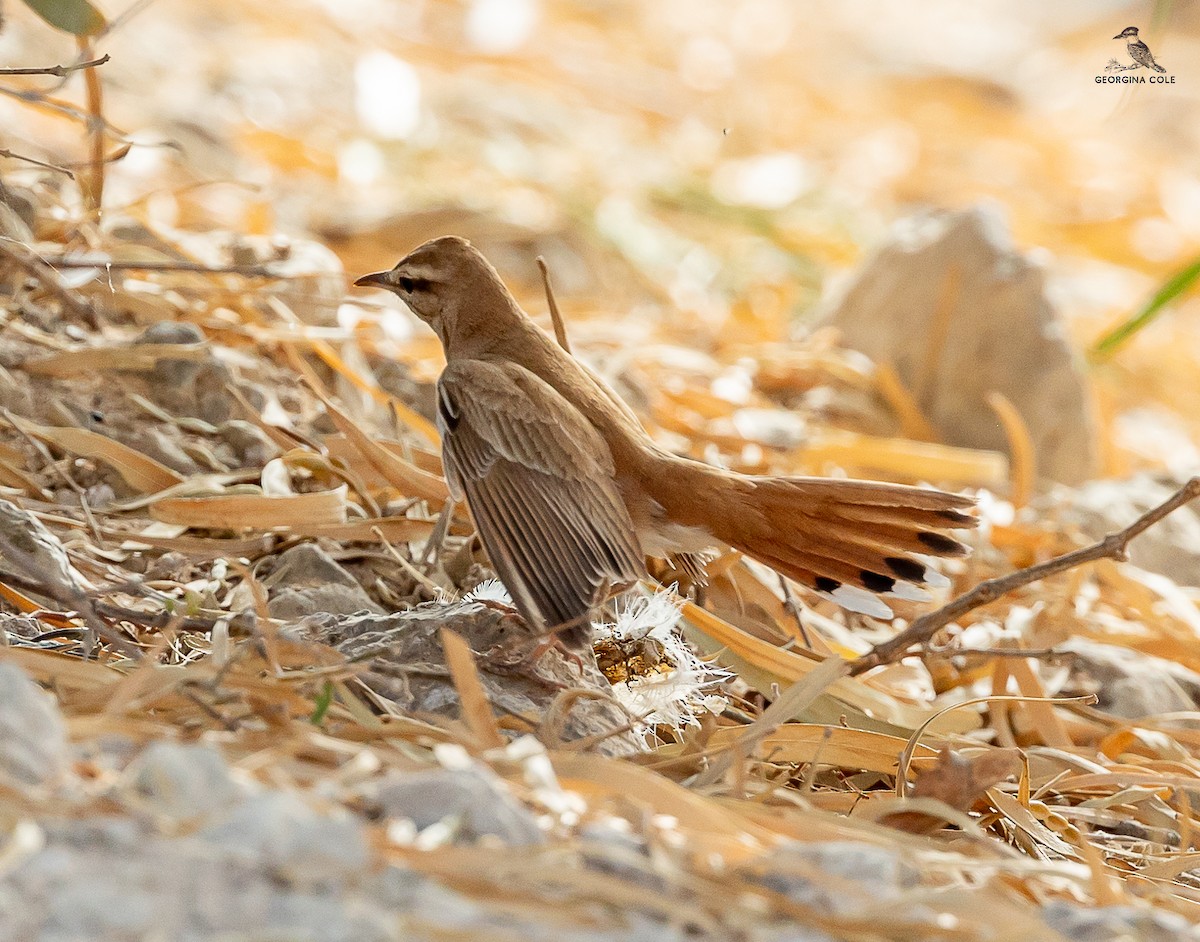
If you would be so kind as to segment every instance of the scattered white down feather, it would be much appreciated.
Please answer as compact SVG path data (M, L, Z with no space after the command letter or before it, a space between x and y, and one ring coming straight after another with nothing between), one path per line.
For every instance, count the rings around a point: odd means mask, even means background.
M633 715L640 718L645 726L666 725L678 730L687 725L698 725L700 715L724 710L726 699L712 691L730 673L699 660L684 643L676 627L680 619L682 601L671 588L647 596L628 596L616 603L616 617L613 623L593 623L594 637L598 640L633 642L648 639L660 645L665 660L674 667L670 670L613 684L612 690L619 702ZM489 579L475 586L464 598L473 601L491 601L512 605L511 597L499 579Z
M471 601L492 601L511 606L513 605L512 599L506 588L498 579L492 578L479 583L464 596L464 600Z
M646 596L628 596L618 602L614 623L593 623L596 638L627 642L649 639L661 646L665 660L674 666L672 670L614 684L612 689L619 702L634 715L641 718L645 726L666 725L678 730L689 725L699 725L698 717L703 714L720 712L726 705L726 699L713 691L730 673L699 660L687 646L677 630L682 602L671 588Z

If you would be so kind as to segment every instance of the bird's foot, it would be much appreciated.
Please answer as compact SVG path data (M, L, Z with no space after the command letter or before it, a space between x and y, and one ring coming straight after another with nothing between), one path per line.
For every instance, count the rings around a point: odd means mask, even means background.
M532 647L519 647L507 642L498 643L484 654L485 661L496 671L530 678L552 688L561 690L568 689L571 685L538 670L538 665L549 651L556 649L564 660L575 665L581 678L585 675L584 661L579 653L574 651L555 635L549 635L537 641Z

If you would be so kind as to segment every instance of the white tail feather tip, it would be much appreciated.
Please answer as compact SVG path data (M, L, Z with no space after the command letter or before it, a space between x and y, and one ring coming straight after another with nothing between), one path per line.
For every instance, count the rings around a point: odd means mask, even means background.
M935 589L943 589L950 588L951 584L950 579L932 566L926 565L923 580L926 586Z
M888 620L894 617L892 609L880 598L863 589L847 585L842 585L830 593L818 593L847 610L879 619Z
M886 596L913 602L932 602L932 596L925 588L903 581L897 581L894 587ZM927 575L931 571L927 570Z

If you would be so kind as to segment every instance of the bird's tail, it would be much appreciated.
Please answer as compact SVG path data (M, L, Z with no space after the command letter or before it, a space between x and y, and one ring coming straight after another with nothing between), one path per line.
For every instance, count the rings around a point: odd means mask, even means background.
M1166 69L1157 63L1155 61L1152 66L1157 72L1164 73L1166 72Z
M973 506L972 498L933 490L884 483L799 477L761 477L737 475L690 461L684 479L692 485L660 498L676 523L706 527L719 541L735 548L851 610L883 618L893 615L880 594L922 602L929 599L922 587L949 585L944 576L916 556L964 556L968 549L948 532L976 526L978 520L965 512ZM688 507L697 519L688 519Z

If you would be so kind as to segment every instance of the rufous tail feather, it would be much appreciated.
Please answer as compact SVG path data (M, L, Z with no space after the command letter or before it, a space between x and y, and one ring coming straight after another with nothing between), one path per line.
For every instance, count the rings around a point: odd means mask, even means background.
M950 531L974 527L978 520L967 512L973 505L972 498L929 489L883 483L819 478L740 476L693 462L680 462L693 470L686 476L691 486L663 496L672 518L682 523L707 527L714 537L849 609L888 619L893 613L879 595L922 601L929 598L923 586L942 587L949 583L942 574L915 556L963 556L968 550ZM691 520L687 509L702 507L705 511Z

